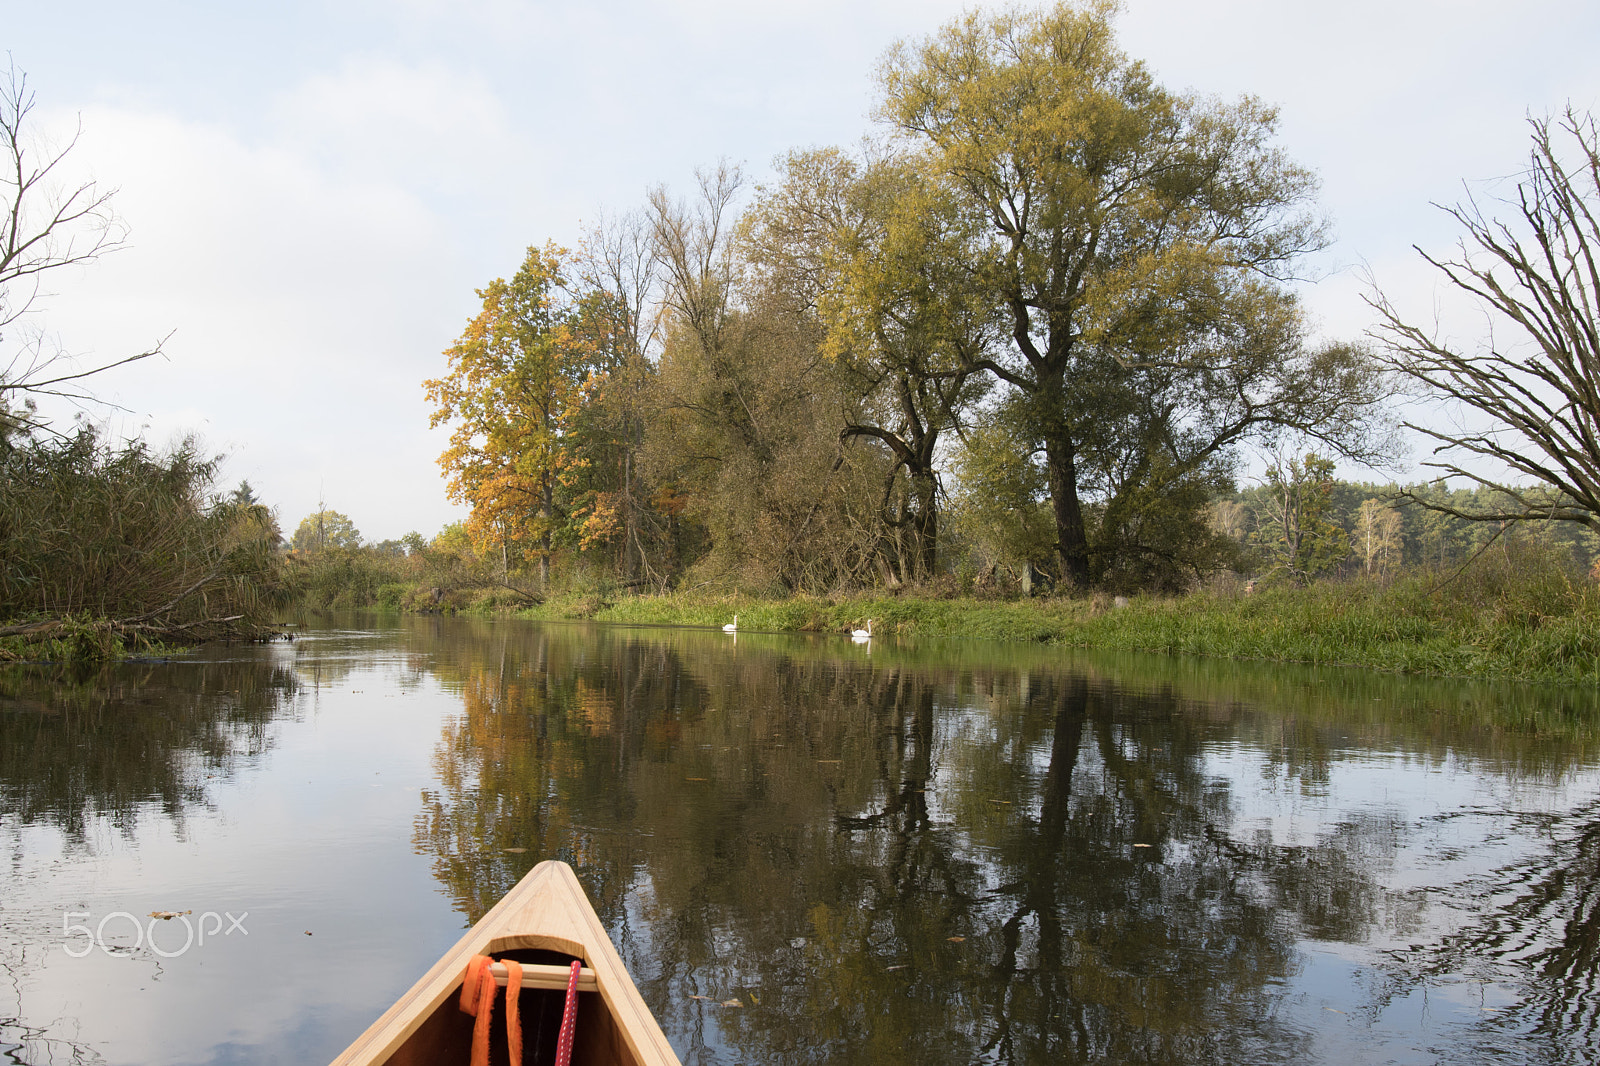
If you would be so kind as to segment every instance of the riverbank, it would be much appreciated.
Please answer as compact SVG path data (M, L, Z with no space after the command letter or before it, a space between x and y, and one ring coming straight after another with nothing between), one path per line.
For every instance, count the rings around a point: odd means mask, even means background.
M879 637L922 636L1035 642L1073 647L1210 656L1247 660L1353 666L1409 674L1583 684L1600 684L1600 587L1555 575L1506 575L1487 570L1455 576L1415 573L1391 581L1355 580L1261 590L1249 595L1234 586L1198 591L1182 597L1059 597L1007 601L970 598L922 598L915 595L768 599L697 593L605 599L591 595L559 598L516 614L528 618L721 627L738 615L740 630L842 632L871 620Z

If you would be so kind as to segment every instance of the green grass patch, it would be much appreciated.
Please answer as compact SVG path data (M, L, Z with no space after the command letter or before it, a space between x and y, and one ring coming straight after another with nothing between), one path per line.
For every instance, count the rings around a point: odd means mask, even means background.
M1018 600L892 596L756 598L714 593L685 593L605 599L592 595L557 598L519 614L523 617L717 628L738 616L740 631L843 632L872 620L877 637L919 636L1031 642L1104 650L1141 651L1247 660L1364 667L1398 673L1586 684L1600 683L1600 591L1591 583L1532 568L1521 574L1473 572L1457 576L1416 573L1388 582L1357 580L1264 589L1250 596L1233 591L1201 591L1179 597L1138 596L1123 602L1104 596Z

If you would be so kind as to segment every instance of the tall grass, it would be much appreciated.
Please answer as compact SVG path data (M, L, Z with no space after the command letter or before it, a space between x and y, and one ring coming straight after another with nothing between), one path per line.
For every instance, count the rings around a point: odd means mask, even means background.
M192 438L161 454L139 441L113 446L88 426L67 438L14 439L0 446L0 617L0 635L25 643L68 640L67 653L87 657L114 652L117 645L210 636L257 622L278 602L282 590L277 528L270 512L255 502L212 494L218 461L203 457Z
M546 618L587 618L616 623L721 626L738 614L740 630L841 631L874 618L874 632L883 637L910 635L1025 641L1089 648L1374 668L1401 673L1600 684L1600 585L1574 568L1569 553L1529 539L1498 544L1460 569L1417 569L1389 578L1330 579L1304 587L1285 585L1248 594L1235 582L1177 597L1138 596L1122 602L1107 596L1007 600L960 597L795 597L776 599L683 593L654 597L557 599L526 614Z
M1136 600L1127 612L1108 615L1086 630L1084 638L1151 650L1316 663L1347 663L1415 673L1594 682L1600 677L1600 587L1572 569L1568 554L1530 540L1500 545L1458 570L1413 570L1392 580L1327 581L1302 589L1278 588L1245 597L1200 593L1175 606Z

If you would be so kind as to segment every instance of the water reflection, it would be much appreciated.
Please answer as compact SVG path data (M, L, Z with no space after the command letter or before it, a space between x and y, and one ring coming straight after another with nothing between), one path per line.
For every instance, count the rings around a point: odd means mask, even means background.
M1374 698L1370 680L1301 678L1262 696L1207 676L1125 683L1094 669L1020 671L881 654L870 664L743 636L740 646L692 637L550 630L497 633L489 656L456 656L450 668L465 712L446 726L436 756L442 787L426 799L415 832L463 914L475 919L538 858L556 854L578 864L686 1061L840 1062L1281 1061L1305 1059L1322 1020L1292 1010L1303 940L1358 944L1415 926L1420 897L1386 888L1414 830L1414 811L1377 805L1285 837L1258 823L1238 825L1240 779L1216 774L1216 746L1245 744L1261 757L1261 776L1315 795L1351 752L1399 748L1411 762L1463 756L1553 781L1594 743L1581 708L1528 707L1503 697L1490 717L1386 679ZM1509 730L1507 721L1559 722L1562 730Z
M60 679L23 671L0 672L0 827L11 846L0 932L16 1006L0 999L0 1055L19 1061L319 1061L334 1055L470 923L545 856L571 861L685 1063L1587 1061L1600 1007L1600 731L1592 694L1149 657L1072 655L1049 649L821 638L416 618L310 631L302 641ZM68 959L55 936L63 904L95 910L219 906L235 899L252 913L251 938L197 958L157 959L147 951ZM366 980L340 977L355 958Z
M1545 845L1537 853L1457 888L1449 901L1468 913L1467 924L1432 944L1418 944L1396 954L1397 968L1383 994L1385 1000L1435 980L1451 981L1466 973L1486 986L1496 986L1512 991L1501 1007L1486 1009L1473 1040L1485 1051L1521 1033L1573 1051L1572 1061L1594 1061L1600 1044L1600 804L1592 804L1567 818L1525 817L1517 819L1521 831ZM1490 908L1473 907L1467 893L1494 903Z
M208 806L208 780L231 773L240 758L261 754L270 743L269 725L296 693L298 680L289 668L250 662L210 662L180 672L162 664L133 664L78 673L49 667L15 667L0 672L0 812L12 827L40 823L59 828L70 840L81 841L90 823L101 820L127 834L140 814L155 808L181 826L189 808Z
M273 722L289 709L300 684L286 667L252 661L198 663L183 671L152 662L78 671L49 667L12 667L0 672L0 835L8 845L10 869L0 896L0 968L8 995L0 996L0 1050L8 1061L30 1063L105 1061L91 1042L76 1038L77 1024L50 1011L28 1011L30 986L52 951L61 951L62 914L73 905L70 886L76 861L92 862L109 832L124 846L134 846L142 827L161 821L178 840L185 839L192 814L213 809L216 788L232 779L243 763L265 752L273 741ZM110 950L129 953L119 940Z

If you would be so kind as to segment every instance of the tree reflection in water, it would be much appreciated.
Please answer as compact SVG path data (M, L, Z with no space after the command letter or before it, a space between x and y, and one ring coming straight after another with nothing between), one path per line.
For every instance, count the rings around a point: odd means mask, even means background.
M1573 818L1521 817L1519 831L1548 843L1547 850L1464 885L1436 891L1445 904L1473 911L1467 894L1496 902L1492 909L1477 911L1473 920L1435 945L1413 945L1409 951L1396 953L1400 966L1377 998L1383 1004L1430 982L1459 982L1463 975L1485 987L1511 992L1505 1007L1485 1007L1468 1040L1490 1055L1509 1039L1520 1039L1552 1052L1532 1061L1559 1063L1593 1063L1600 1047L1600 804L1593 804Z
M1329 729L1270 717L1244 704L1193 701L1168 684L1134 690L1088 671L991 670L806 651L792 641L656 639L625 631L551 628L497 631L487 654L461 649L450 657L463 712L447 725L436 757L443 788L425 799L415 836L466 919L476 919L541 857L564 857L578 868L651 1004L687 1062L1266 1062L1304 1059L1315 1036L1283 1003L1300 966L1299 938L1360 944L1402 904L1382 887L1403 826L1381 810L1344 822L1308 846L1235 833L1232 787L1208 768L1207 750L1252 731L1277 730L1270 765L1313 786L1333 758ZM1582 984L1581 1002L1594 1004L1592 937L1549 964ZM1533 760L1537 754L1499 749L1495 758ZM1593 915L1591 876L1582 913Z
M25 980L51 949L59 946L59 928L41 924L22 898L39 892L38 874L23 874L24 834L35 826L54 829L68 852L90 852L94 826L107 825L131 840L142 818L165 817L181 839L190 810L210 808L210 781L233 775L239 759L263 753L272 741L271 724L291 707L300 681L288 667L242 661L132 664L73 672L50 666L11 666L0 670L0 832L6 836L13 867L0 914L0 971L4 972L5 995L0 998L0 1053L10 1062L103 1062L97 1049L53 1031L61 1024L42 1025L23 1022Z
M102 818L127 835L141 814L157 808L181 830L188 808L207 806L207 777L231 774L239 757L263 753L271 741L269 725L289 707L300 682L291 668L248 661L107 666L79 673L46 666L10 667L0 671L0 811L12 827L44 823L59 829L69 841L81 842L89 822Z

